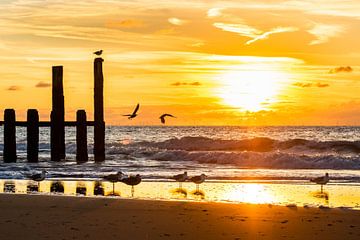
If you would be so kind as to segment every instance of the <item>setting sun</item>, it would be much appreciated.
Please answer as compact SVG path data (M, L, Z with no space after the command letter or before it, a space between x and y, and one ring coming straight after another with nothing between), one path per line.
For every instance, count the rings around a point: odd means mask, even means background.
M241 111L249 111L254 112L271 108L271 104L277 102L279 93L283 90L283 86L281 83L288 80L288 75L284 72L269 70L252 70L250 71L233 71L222 74L219 78L223 85L219 90L219 95L225 104L237 108Z

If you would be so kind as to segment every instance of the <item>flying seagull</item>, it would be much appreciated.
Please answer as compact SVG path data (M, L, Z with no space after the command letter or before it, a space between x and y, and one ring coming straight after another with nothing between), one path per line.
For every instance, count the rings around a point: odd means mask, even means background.
M181 190L182 186L182 182L185 182L188 178L188 176L186 170L184 173L175 175L171 177L173 178L170 179L173 179L178 182L179 182L179 187Z
M171 117L176 118L176 117L170 114L164 114L159 117L161 119L161 123L164 124L165 124L165 117Z
M122 182L126 184L131 186L132 187L131 192L133 198L134 195L134 186L140 184L141 180L142 180L140 175L138 174L135 176L131 176L121 179L121 183Z
M323 185L325 185L329 182L330 178L328 173L326 173L325 176L315 178L311 179L310 180L310 181L321 185L321 192L323 192Z
M92 53L96 55L99 56L102 54L103 50L99 50Z
M195 176L191 178L190 177L190 181L196 184L196 192L199 192L199 185L205 181L206 175L204 174L200 174L202 175Z
M140 105L138 103L132 114L127 114L122 116L126 116L129 117L127 118L131 120L132 119L136 117L138 115L136 114L138 110Z

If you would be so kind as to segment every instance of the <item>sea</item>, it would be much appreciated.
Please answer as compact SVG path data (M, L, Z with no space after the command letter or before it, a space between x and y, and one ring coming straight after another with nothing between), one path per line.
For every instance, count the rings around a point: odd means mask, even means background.
M16 163L4 163L2 159L3 149L3 127L0 127L0 179L24 179L28 172L47 171L47 178L92 180L101 178L105 175L119 171L129 174L140 174L144 180L153 181L165 181L173 175L187 171L189 175L206 174L208 180L217 181L294 181L307 182L311 178L321 176L328 172L333 183L360 183L360 127L339 126L335 127L311 126L252 127L220 126L110 126L106 127L106 160L101 163L95 163L93 159L93 133L92 128L88 128L88 143L89 161L81 164L76 164L76 128L66 128L66 159L60 162L50 162L50 133L48 128L40 128L40 136L39 163L28 163L26 157L26 128L17 127L17 151L18 159Z

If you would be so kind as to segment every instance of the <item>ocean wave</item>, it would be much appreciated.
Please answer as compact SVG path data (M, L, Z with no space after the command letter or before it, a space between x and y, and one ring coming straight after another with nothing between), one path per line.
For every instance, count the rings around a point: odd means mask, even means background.
M314 156L284 153L279 152L271 153L245 152L235 152L213 151L195 151L173 150L164 151L158 152L152 156L152 159L163 161L192 161L204 164L227 164L242 168L260 168L283 169L356 169L356 170L360 169L360 157L348 157L344 156L340 157L335 155L320 155Z
M150 147L162 149L173 150L198 151L245 151L260 152L283 151L294 151L299 152L303 151L320 152L347 153L360 154L360 141L322 141L299 139L292 139L283 141L275 140L270 138L262 137L248 139L234 140L215 139L204 137L183 137L181 138L174 138L160 142L151 142L147 141L135 143L131 145L146 147Z

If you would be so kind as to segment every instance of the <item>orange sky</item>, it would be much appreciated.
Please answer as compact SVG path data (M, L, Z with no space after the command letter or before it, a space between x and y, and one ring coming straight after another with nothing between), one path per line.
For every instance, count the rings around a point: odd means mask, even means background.
M43 120L48 119L51 106L51 65L64 65L65 100L67 119L74 119L76 109L86 109L91 120L93 87L92 71L93 51L104 48L105 98L106 120L108 124L125 125L160 125L158 116L166 112L176 115L177 119L169 119L168 124L173 125L360 125L360 43L360 2L356 0L342 1L338 0L268 1L217 1L207 0L159 1L141 0L137 1L97 0L63 1L57 0L42 1L34 0L1 0L0 5L0 47L1 53L0 80L0 118L4 108L16 108L19 119L23 119L28 108L38 108ZM141 105L138 118L131 121L121 116L132 111L138 101Z

